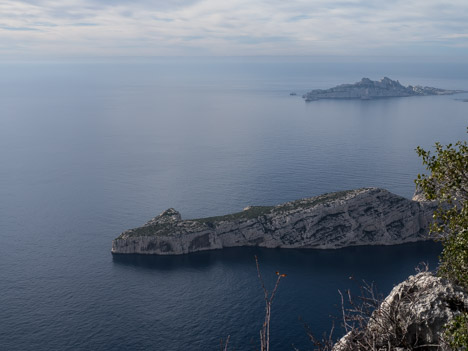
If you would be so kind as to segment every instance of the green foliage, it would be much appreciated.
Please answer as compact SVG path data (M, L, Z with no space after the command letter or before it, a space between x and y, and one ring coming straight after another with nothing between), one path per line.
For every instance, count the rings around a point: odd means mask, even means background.
M240 212L235 213L226 215L212 217L193 219L192 220L200 223L209 224L209 223L214 224L218 222L225 221L231 221L245 219L251 219L259 217L270 213L274 206L250 206L249 208Z
M436 142L434 154L419 147L416 150L419 156L423 158L423 163L430 172L430 175L417 175L416 184L424 193L428 200L439 200L439 206L434 215L435 220L430 229L442 242L444 246L440 261L439 274L459 284L468 288L468 158L468 143L459 141L455 144L450 144L445 147Z
M445 335L446 340L450 347L455 350L467 350L468 346L468 313L464 312L456 317L446 326Z
M451 235L444 239L444 246L440 261L439 271L440 275L444 276L467 288L468 288L468 230L465 229L456 235Z
M439 143L435 143L435 154L418 147L416 150L419 156L422 157L423 163L430 172L430 175L420 174L415 181L417 185L424 193L427 200L439 200L439 206L434 215L434 221L430 230L443 242L443 251L440 258L439 275L449 279L468 289L468 153L468 143L459 141L455 145L450 144L444 147ZM468 350L468 312L464 311L446 326L445 336L451 348L455 350Z

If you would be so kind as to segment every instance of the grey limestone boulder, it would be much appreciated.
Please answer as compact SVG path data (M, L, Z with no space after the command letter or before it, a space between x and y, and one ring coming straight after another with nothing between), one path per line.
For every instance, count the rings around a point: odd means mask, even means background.
M413 276L396 286L392 290L372 316L365 331L351 331L334 346L333 351L374 350L451 350L443 341L444 326L451 321L454 317L463 312L468 312L468 292L445 279L436 276L428 272L424 272Z

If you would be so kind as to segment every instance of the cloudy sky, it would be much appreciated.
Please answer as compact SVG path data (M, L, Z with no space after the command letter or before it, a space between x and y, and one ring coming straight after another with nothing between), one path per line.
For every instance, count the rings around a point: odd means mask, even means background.
M111 57L188 56L255 56L259 55L328 56L398 56L411 57L468 58L468 0L289 0L107 0L0 0L0 59L13 59Z

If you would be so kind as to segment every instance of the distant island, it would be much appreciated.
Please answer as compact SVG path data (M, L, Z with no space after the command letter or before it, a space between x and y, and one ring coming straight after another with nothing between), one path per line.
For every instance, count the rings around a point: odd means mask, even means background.
M270 248L306 248L329 249L360 245L392 245L428 239L428 228L435 205L418 198L410 200L379 188L365 188L326 194L285 203L275 206L249 206L240 212L216 217L182 220L180 213L172 208L165 211L142 226L124 232L112 242L112 254L145 254L174 255L228 247L255 246Z
M367 78L364 78L359 82L352 84L343 84L326 90L320 89L313 90L303 95L304 101L314 101L322 99L359 99L366 100L382 98L418 96L439 95L451 95L466 92L462 90L448 90L430 87L414 86L410 85L406 87L399 83L399 81L395 81L387 77L385 77L379 81L373 81Z

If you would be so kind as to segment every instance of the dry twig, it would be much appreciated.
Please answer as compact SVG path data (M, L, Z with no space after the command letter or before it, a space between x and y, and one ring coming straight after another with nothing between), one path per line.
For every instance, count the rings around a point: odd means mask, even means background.
M279 285L281 279L287 275L285 274L281 274L278 272L276 272L277 278L276 282L271 294L267 291L260 271L259 264L257 256L255 256L255 259L258 277L264 292L265 306L265 317L264 322L260 331L260 343L261 351L269 351L270 335L271 306Z

